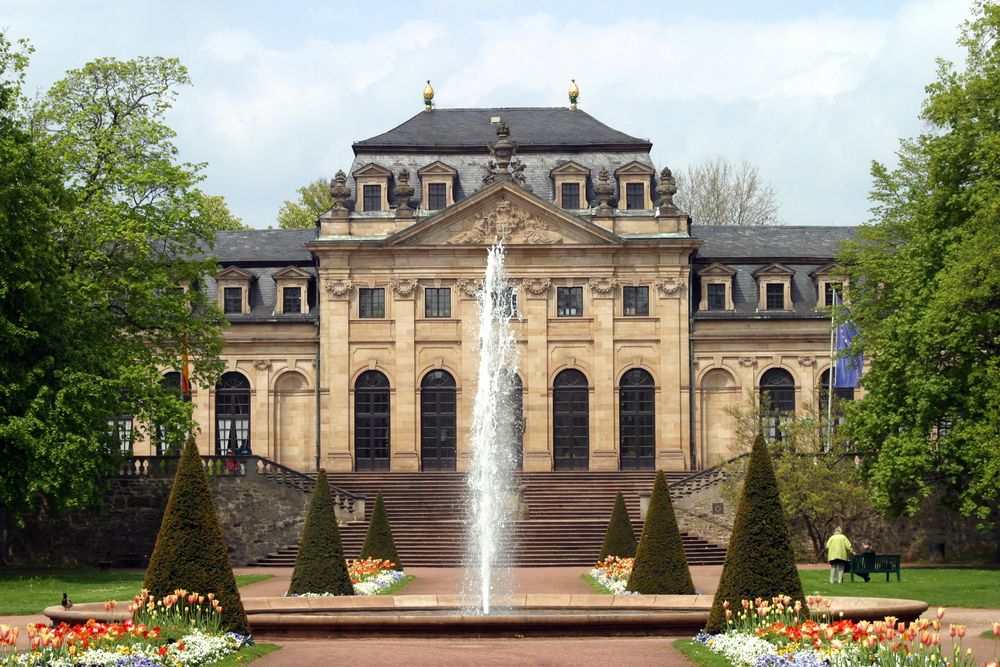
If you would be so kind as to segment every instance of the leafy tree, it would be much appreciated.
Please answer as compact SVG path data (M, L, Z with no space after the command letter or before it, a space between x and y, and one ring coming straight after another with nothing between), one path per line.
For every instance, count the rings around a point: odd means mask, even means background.
M915 513L923 499L941 493L945 503L978 520L983 530L996 530L997 555L1000 559L1000 382L1000 230L1000 122L1000 6L979 1L958 42L968 50L964 70L939 60L937 81L928 86L921 116L929 128L922 136L901 142L895 169L873 163L873 220L859 230L857 241L845 249L840 258L850 269L850 315L860 331L851 350L872 361L862 381L866 394L847 411L847 428L862 454L876 503L895 512Z
M724 602L738 607L741 600L753 600L758 597L769 599L778 595L785 595L804 602L804 594L782 508L778 487L767 446L761 434L754 439L748 467L720 580L705 630L712 633L723 632L726 626Z
M780 224L776 188L760 176L758 168L745 160L735 165L722 156L715 156L698 165L689 166L686 171L676 175L678 190L674 198L678 206L689 214L699 224L754 226Z
M853 526L864 526L879 513L872 507L869 491L854 458L854 451L841 428L831 429L826 415L816 405L809 405L798 415L785 415L780 418L781 440L769 444L773 467L779 483L781 502L787 523L796 537L794 547L801 547L807 539L812 548L811 558L821 560L826 541L836 526L844 526L851 535ZM727 410L734 417L737 451L749 452L765 418L758 394L750 391L744 405ZM722 493L731 505L736 505L749 461L744 457L733 460L727 467ZM839 419L843 405L834 398L834 422Z
M637 545L633 528L630 520L622 493L618 491L598 560L602 561L609 556L627 557L635 557Z
M204 594L214 593L221 605L223 625L229 630L249 635L250 627L237 587L226 545L220 528L212 495L202 461L193 437L189 436L181 456L161 525L142 586L159 599L179 588Z
M202 195L196 210L199 216L206 218L211 228L221 231L226 230L240 230L251 229L242 220L231 213L223 196Z
M663 471L659 471L654 483L633 568L626 587L628 591L646 594L694 594L694 588L672 504L669 491Z
M323 593L338 595L354 595L354 590L346 564L334 506L325 470L320 469L311 498L288 591L290 594Z
M278 214L279 228L311 228L315 226L318 217L328 211L332 207L329 191L329 185L323 178L319 178L297 189L298 197L297 201L285 200Z
M395 544L382 495L380 492L377 496L364 542L359 556L361 559L374 558L391 561L394 565L393 569L401 571L403 570Z

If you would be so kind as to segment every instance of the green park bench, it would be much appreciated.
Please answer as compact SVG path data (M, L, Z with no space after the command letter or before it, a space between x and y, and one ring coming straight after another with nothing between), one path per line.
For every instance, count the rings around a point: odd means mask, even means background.
M851 557L850 564L850 574L851 580L853 583L855 573L859 574L876 574L885 573L887 583L891 573L895 573L897 578L897 582L900 581L900 568L901 556L898 554L859 554Z

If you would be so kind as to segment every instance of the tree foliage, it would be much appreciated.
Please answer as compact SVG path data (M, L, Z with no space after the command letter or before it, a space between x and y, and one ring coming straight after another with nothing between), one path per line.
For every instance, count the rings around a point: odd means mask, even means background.
M624 498L621 492L617 492L615 501L598 560L602 561L609 556L626 557L630 558L635 556L637 545L633 528L627 510Z
M674 198L678 206L692 217L696 224L754 226L780 224L778 216L779 205L777 192L773 185L763 179L756 166L744 160L737 165L722 156L717 156L691 167L676 176L678 190Z
M364 541L359 557L360 559L373 558L391 561L394 565L392 569L403 571L403 566L400 561L392 533L382 494L378 493Z
M240 218L232 214L223 196L219 195L215 196L202 194L195 209L199 216L206 219L209 227L218 231L251 229Z
M329 184L323 178L319 178L297 189L298 197L297 201L285 200L280 209L277 217L280 228L313 228L316 224L317 218L328 211L331 207L332 203L329 192Z
M214 593L222 607L223 625L229 630L245 634L250 632L249 623L239 594L225 542L220 528L212 495L202 461L193 437L189 436L181 456L155 545L144 578L143 587L158 598L173 593L178 587L203 594Z
M346 564L333 501L325 470L320 469L311 498L288 591L290 594L323 593L338 595L354 595L354 590Z
M754 441L719 585L715 595L706 630L713 633L724 631L726 626L724 602L738 608L741 600L753 600L758 597L768 600L777 595L785 595L804 602L804 594L782 508L778 486L768 449L762 435L758 435Z
M852 349L872 362L862 381L867 394L848 410L848 431L863 455L874 498L880 505L898 512L916 513L922 499L941 492L946 503L981 521L982 528L996 530L1000 558L1000 303L1000 161L1000 7L986 2L975 5L973 18L964 25L960 42L968 51L964 70L940 60L937 80L930 85L921 116L929 128L922 136L901 142L896 168L873 163L873 220L860 229L857 241L844 250L840 261L851 267L850 314L860 331Z
M694 588L664 473L659 471L654 482L639 544L636 550L634 565L626 587L628 591L646 594L694 594Z

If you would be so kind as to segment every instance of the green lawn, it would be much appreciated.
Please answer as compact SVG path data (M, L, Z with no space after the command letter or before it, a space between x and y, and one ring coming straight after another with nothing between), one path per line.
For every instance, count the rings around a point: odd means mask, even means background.
M712 651L700 643L690 639L678 639L673 642L673 646L681 653L699 667L732 667L732 665L726 658L719 654Z
M380 595L393 595L416 578L414 575L406 575L404 578L394 584L379 594Z
M268 654L280 648L278 645L264 643L244 648L236 653L216 662L212 663L212 667L234 667L246 664L258 658Z
M141 590L144 574L140 572L6 572L0 571L0 614L37 614L48 606L59 604L65 591L74 603L113 601L126 602ZM237 586L242 586L271 578L272 575L236 575Z
M804 591L808 594L818 593L827 596L892 598L924 600L932 607L1000 608L1000 569L907 567L901 569L901 581L897 582L894 573L887 584L884 575L871 575L871 583L866 583L857 576L852 584L849 575L845 575L844 584L829 584L829 570L800 570Z
M596 579L588 573L581 575L584 581L593 589L595 593L604 594L611 594L611 591L604 586Z

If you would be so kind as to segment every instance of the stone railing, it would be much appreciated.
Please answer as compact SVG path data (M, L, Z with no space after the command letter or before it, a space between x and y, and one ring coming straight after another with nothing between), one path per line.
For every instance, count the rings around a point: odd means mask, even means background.
M670 485L671 497L678 498L693 494L721 483L725 477L725 467L734 462L750 455L742 454L722 463L694 474Z
M256 477L270 481L306 494L310 494L315 484L314 478L269 459L255 455L242 456L201 455L202 463L206 473L211 477ZM144 478L172 478L176 472L179 460L179 456L132 456L119 466L119 478L125 479ZM338 519L344 522L363 521L365 514L365 498L331 485L330 490L337 512Z

